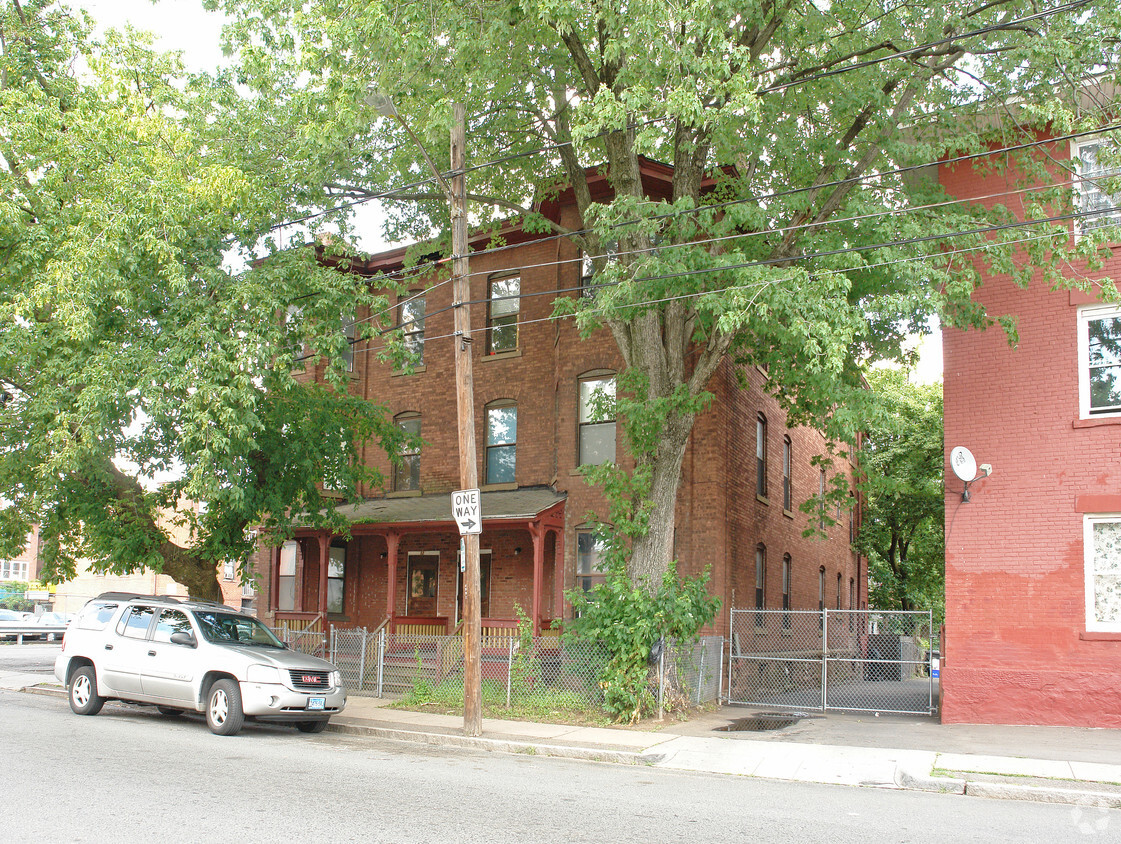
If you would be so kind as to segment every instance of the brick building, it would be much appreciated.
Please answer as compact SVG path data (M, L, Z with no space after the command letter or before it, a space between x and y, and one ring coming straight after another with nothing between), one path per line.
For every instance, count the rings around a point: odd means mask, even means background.
M601 491L585 482L581 465L627 459L616 421L598 407L592 396L612 392L622 361L607 329L581 340L571 320L550 320L555 290L575 297L587 283L578 250L569 240L532 234L511 225L501 234L513 248L474 256L470 261L475 417L483 522L481 566L483 626L512 625L520 606L539 629L571 613L563 594L602 579L589 513L607 513ZM412 322L424 365L404 375L355 344L351 391L387 405L398 425L420 434L426 445L395 471L384 451L369 445L362 458L393 480L388 490L362 489L363 503L340 508L352 524L350 541L308 529L278 549L262 546L258 556L261 590L259 614L277 624L367 626L423 623L430 629L453 630L462 615L458 530L451 516L450 493L460 487L450 285L418 285L396 303L400 324ZM750 387L740 389L732 365L725 363L709 384L716 401L697 421L686 457L676 511L675 555L684 575L711 569L710 590L728 606L754 607L757 598L771 608L866 607L866 568L849 547L855 512L836 512L826 540L802 537L808 518L798 507L818 494L836 470L851 477L852 467L843 457L828 474L810 461L826 447L819 431L785 427L785 414L763 388L767 374L753 367L744 373ZM369 275L401 269L406 250L398 248L352 264L352 270ZM644 161L645 186L652 196L667 194L671 169ZM574 222L574 204L563 195L542 207L542 212L569 226ZM607 182L600 176L591 186L605 195ZM724 611L713 625L721 633L727 625ZM481 238L471 246L481 252L487 243Z
M1023 290L1004 277L989 275L975 294L992 315L1013 314L1018 318L1019 342L1011 349L1003 331L944 331L945 445L969 447L978 462L992 465L992 475L971 485L971 501L962 502L963 483L946 472L946 636L943 644L942 717L947 722L1062 724L1121 727L1121 315L1121 308L1080 292L1054 291L1037 278ZM1015 188L1015 181L967 164L940 168L939 179L950 195L1005 205L1019 215L1024 211L1016 196L992 196ZM1088 178L1102 171L1093 164L1100 138L1050 143L1041 153L1054 157L1056 178L1063 179L1065 169ZM1082 211L1104 210L1076 221L1075 236L1089 227L1118 222L1117 203L1088 180L1076 180ZM1121 277L1121 257L1115 257L1089 278Z

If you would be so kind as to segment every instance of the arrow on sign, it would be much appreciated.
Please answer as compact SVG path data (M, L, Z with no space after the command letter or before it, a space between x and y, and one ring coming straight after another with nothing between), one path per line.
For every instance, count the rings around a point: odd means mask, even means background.
M452 514L459 528L461 535L481 533L481 498L479 489L471 489L452 492Z

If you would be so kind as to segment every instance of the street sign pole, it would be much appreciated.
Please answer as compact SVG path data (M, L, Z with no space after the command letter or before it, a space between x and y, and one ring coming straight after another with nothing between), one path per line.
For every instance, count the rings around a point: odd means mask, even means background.
M452 270L454 311L456 387L461 485L467 490L477 491L477 460L475 436L473 374L472 366L468 268L468 239L465 172L466 106L457 102L454 106L450 139L452 180L449 200L452 230ZM480 736L482 732L481 693L481 613L479 535L476 531L465 534L464 611L464 733L468 736Z

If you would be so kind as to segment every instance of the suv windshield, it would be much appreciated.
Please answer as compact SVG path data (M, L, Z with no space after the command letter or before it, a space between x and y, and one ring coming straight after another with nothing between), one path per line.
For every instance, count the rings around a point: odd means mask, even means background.
M246 644L283 649L284 645L276 638L270 630L254 618L243 615L206 610L202 611L195 610L195 616L203 635L209 642Z

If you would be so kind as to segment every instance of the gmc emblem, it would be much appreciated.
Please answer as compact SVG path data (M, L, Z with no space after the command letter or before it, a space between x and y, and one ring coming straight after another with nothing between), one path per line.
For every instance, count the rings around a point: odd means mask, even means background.
M318 677L314 675L303 675L302 682L306 684L316 684L318 681Z

